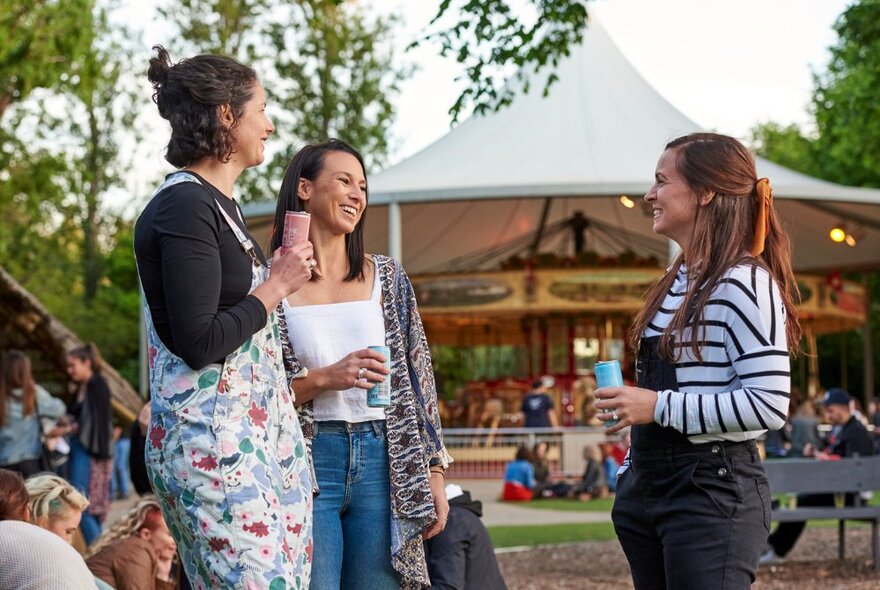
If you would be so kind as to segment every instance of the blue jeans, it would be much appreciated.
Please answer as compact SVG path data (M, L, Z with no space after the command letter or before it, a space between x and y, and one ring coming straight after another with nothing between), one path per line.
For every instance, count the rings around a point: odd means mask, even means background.
M128 497L130 480L129 460L131 445L130 439L122 437L117 440L115 446L115 454L113 460L113 468L111 482L110 495L111 499Z
M310 590L391 590L400 588L401 579L391 566L391 523L390 482L384 421L353 423L329 421L316 423L316 435L313 442L313 456L320 493L314 502L313 517L314 550Z
M69 438L71 450L68 463L70 483L87 497L89 493L92 463L92 457L75 435ZM101 532L101 523L95 516L87 511L83 511L80 526L86 544L91 545Z

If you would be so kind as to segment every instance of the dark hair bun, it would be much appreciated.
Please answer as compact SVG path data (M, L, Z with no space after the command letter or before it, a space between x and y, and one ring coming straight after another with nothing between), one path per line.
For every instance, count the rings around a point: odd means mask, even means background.
M172 64L168 51L162 45L154 45L152 49L158 52L156 56L151 58L149 62L148 78L152 84L155 91L154 100L156 100L162 86L167 82L168 74Z

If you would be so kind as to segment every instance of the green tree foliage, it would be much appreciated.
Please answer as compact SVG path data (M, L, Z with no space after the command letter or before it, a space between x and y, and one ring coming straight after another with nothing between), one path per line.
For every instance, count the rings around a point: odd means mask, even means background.
M853 4L844 12L835 25L839 40L831 49L831 60L825 73L817 76L813 104L818 132L817 153L827 154L828 165L823 168L823 176L830 180L857 186L880 187L880 103L877 99L877 91L880 86L880 0L864 0Z
M814 75L814 88L811 106L815 129L812 133L805 133L795 125L781 126L775 123L760 125L753 130L752 138L756 151L762 156L802 172L831 181L853 186L880 187L880 103L875 96L880 84L880 0L863 0L852 5L838 18L834 28L838 35L838 42L830 48L831 58L826 71Z
M97 342L107 360L135 382L137 367L139 298L132 260L131 223L108 211L105 202L109 192L122 190L126 174L134 167L119 142L137 140L133 117L142 108L127 85L131 84L131 32L109 21L109 3L94 7L74 34L83 44L81 55L58 73L56 88L44 88L15 103L3 119L0 131L0 176L5 181L0 184L0 248L4 266L54 314L84 339ZM46 3L38 2L33 10L41 10Z
M161 16L177 27L183 40L184 47L168 47L169 51L209 53L226 55L249 61L256 59L259 53L254 43L259 40L260 20L272 3L264 0L174 0L159 7L158 11Z
M85 56L68 99L72 102L62 123L70 137L76 142L78 149L71 150L69 194L76 204L76 216L80 221L83 239L82 266L85 302L92 303L97 295L99 283L103 276L101 247L98 242L112 225L112 219L102 219L102 202L108 191L124 187L124 173L132 169L132 162L126 160L119 148L119 129L129 130L128 140L136 141L138 136L133 124L138 107L143 105L131 89L125 87L123 75L134 61L126 31L116 28L111 32L107 10L103 8L97 10L93 22L93 36L90 50Z
M4 0L0 5L0 120L11 104L23 100L36 88L51 88L68 79L69 73L88 46L88 36L93 4L93 0Z
M285 147L275 154L269 165L254 172L278 185L286 167L301 141L313 142L335 137L349 142L364 154L368 168L375 169L385 164L390 148L390 128L395 112L392 100L399 92L399 84L409 74L406 69L395 67L391 46L391 35L397 22L394 17L370 16L354 3L340 3L324 0L305 0L287 5L288 15L267 27L272 53L275 57L273 83L267 85L270 96L278 106L275 122L279 138ZM300 24L292 27L291 22Z
M472 110L477 113L500 109L510 103L520 88L528 92L531 76L548 66L550 73L544 86L545 96L556 80L555 70L560 60L569 55L571 47L580 42L587 24L586 2L582 0L532 0L526 2L525 13L514 8L520 4L505 0L443 0L431 24L438 28L426 35L425 40L438 43L442 56L453 56L464 69L462 76L468 83L449 111L454 122Z
M831 58L826 70L814 76L814 90L811 105L815 128L810 134L793 125L787 126L771 123L758 126L752 131L752 142L758 154L795 170L831 181L853 186L880 187L880 102L876 98L876 91L880 86L880 0L861 0L848 7L834 25L839 39L830 49ZM818 343L821 381L823 386L845 385L860 398L877 394L864 391L863 368L864 357L863 330L820 337ZM865 277L855 274L845 277L860 282L866 279L870 302L869 315L874 343L873 360L875 383L880 383L880 347L876 343L880 337L880 275L874 272Z
M238 57L256 68L270 99L269 110L277 129L273 144L282 148L273 154L266 165L246 171L241 180L240 200L245 201L272 199L277 192L286 165L301 143L335 137L347 140L363 152L370 168L384 164L391 149L390 128L394 115L393 101L408 70L396 64L391 48L391 35L397 23L395 18L372 15L356 3L337 0L269 0L265 2L250 0L186 0L165 4L161 11L180 31L185 50L191 52L217 52Z
M66 164L60 157L43 149L36 150L0 127L0 232L0 259L9 272L21 280L25 280L58 249L58 235L52 235L55 224L53 217L64 198L64 192L59 181L66 170Z
M783 126L773 122L769 122L753 128L751 134L751 144L755 151L760 155L770 160L797 171L814 176L822 176L822 172L819 168L819 162L822 156L816 152L815 138L805 136L801 128L796 125Z

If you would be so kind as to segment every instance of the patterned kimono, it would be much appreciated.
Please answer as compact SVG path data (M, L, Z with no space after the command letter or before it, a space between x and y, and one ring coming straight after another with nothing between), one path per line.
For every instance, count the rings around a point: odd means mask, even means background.
M448 466L452 459L443 444L434 377L428 344L418 312L413 288L400 263L388 257L376 256L381 287L386 332L385 341L391 351L391 404L386 410L386 423L390 476L392 517L391 530L393 567L402 577L402 589L418 589L430 586L421 535L437 518L429 483L428 465ZM300 407L299 415L303 433L309 445L314 436L314 415L311 402ZM303 368L285 339L284 344L285 364L290 377ZM287 332L283 312L278 314L282 332Z

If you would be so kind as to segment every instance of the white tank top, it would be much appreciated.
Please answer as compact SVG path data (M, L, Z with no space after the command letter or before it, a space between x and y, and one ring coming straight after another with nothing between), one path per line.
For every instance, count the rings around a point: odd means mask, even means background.
M353 351L376 345L385 345L385 331L384 314L381 304L378 265L374 265L374 278L371 299L339 303L298 306L293 307L284 302L284 308L290 340L294 351L301 364L309 369L331 365ZM366 389L353 387L345 390L330 390L317 395L313 403L315 421L339 420L353 423L385 419L385 408L371 408L366 405Z

